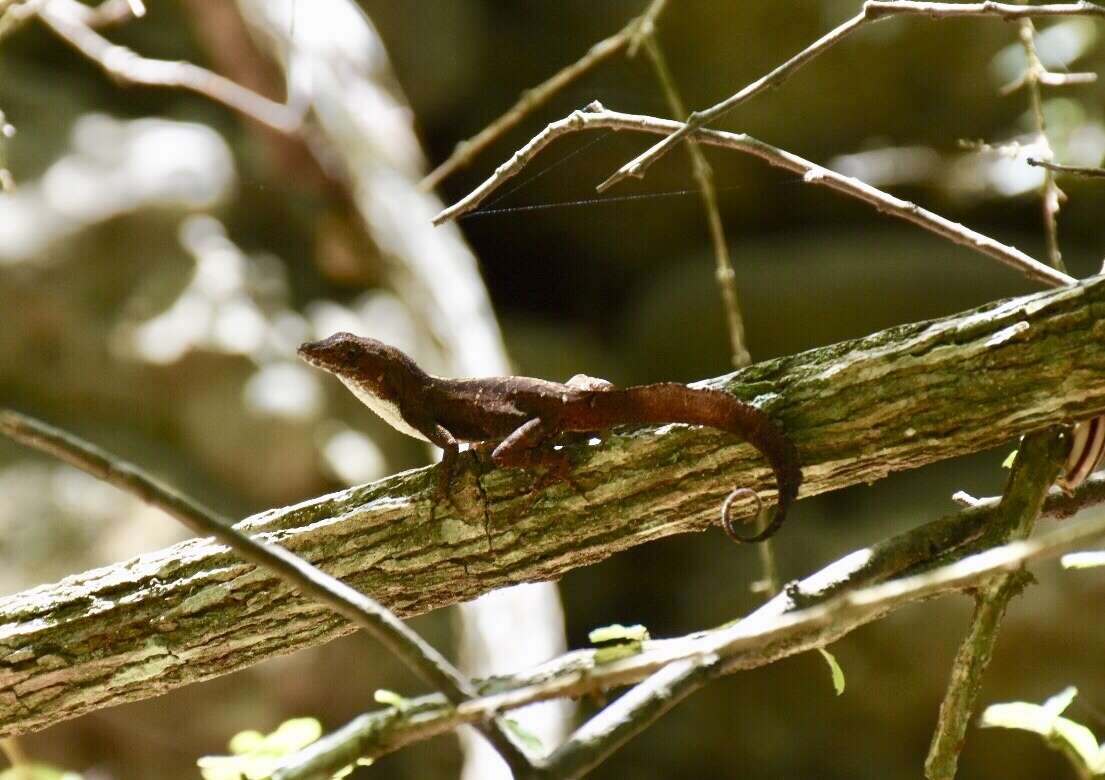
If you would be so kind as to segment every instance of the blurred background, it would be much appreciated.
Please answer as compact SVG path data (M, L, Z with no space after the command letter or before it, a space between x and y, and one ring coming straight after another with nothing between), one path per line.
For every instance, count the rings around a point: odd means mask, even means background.
M427 463L428 450L386 428L331 379L294 361L298 342L345 328L395 343L441 374L517 373L562 379L580 371L622 384L706 378L730 371L729 345L699 197L616 198L696 188L685 153L671 153L645 179L613 189L610 202L562 205L595 198L594 186L653 140L626 133L570 136L548 150L494 209L540 208L472 216L453 228L428 227L439 202L417 190L420 177L536 85L643 10L645 1L376 0L311 2L187 0L151 3L145 17L101 28L99 33L148 57L194 61L283 102L306 121L305 141L260 125L193 91L117 84L58 31L65 18L96 24L73 2L48 0L56 24L32 16L0 37L1 160L15 188L0 196L0 402L65 427L151 470L226 515L238 517ZM1025 68L1016 26L988 19L946 21L904 17L870 26L719 122L907 198L1044 259L1039 170L1023 164L1025 153L964 148L960 141L1033 144L1033 124L1025 91L1000 94ZM913 606L833 646L847 677L846 694L834 697L825 663L814 653L721 680L679 707L596 771L594 777L916 778L970 603L958 598ZM997 263L748 158L709 150L753 361L799 351L1038 288ZM314 714L330 729L369 708L378 687L412 694L421 688L373 643L357 635L145 702L101 711L20 740L30 756L97 778L193 778L197 756L222 752L233 733ZM0 440L0 586L9 594L182 539L177 524L89 477ZM757 555L711 532L670 538L571 573L559 583L568 646L585 646L591 627L643 622L656 637L680 634L726 621L756 606ZM1104 631L1094 615L1105 594L1102 575L1039 565L1039 583L1013 604L983 691L983 701L1041 700L1070 684L1081 690L1068 714L1105 734ZM658 21L658 37L688 107L703 108L731 94L857 11L854 0L698 2L671 4ZM997 494L1010 446L802 502L776 542L782 579L798 578L859 547L952 510L951 493ZM609 108L667 117L670 113L645 56L613 58L568 88L438 188L441 203L458 199L549 122L598 98ZM1057 161L1095 167L1105 158L1105 84L1046 89L1043 108ZM1068 766L1028 734L975 729L961 761L961 777L1063 777ZM1096 274L1105 255L1105 184L1062 177L1061 248L1072 275ZM1038 24L1040 56L1052 70L1105 71L1102 23L1068 19ZM446 736L387 757L355 777L456 777L463 759L456 738ZM463 631L442 611L412 621L432 643L453 654Z

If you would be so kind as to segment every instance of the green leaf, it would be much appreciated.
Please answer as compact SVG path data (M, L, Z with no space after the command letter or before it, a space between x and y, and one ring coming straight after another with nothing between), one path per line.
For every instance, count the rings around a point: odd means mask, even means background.
M1090 729L1083 725L1060 715L1069 705L1077 693L1075 688L1071 687L1048 699L1043 706L1027 702L1010 702L991 705L983 712L980 722L981 727L997 727L1021 730L1039 734L1051 747L1066 747L1062 752L1073 760L1077 760L1085 768L1092 772L1100 772L1105 766L1105 747L1099 745L1095 735Z
M592 630L589 634L589 639L592 644L597 644L609 642L642 642L650 638L647 628L639 624L628 626L624 626L620 624L613 624Z
M830 670L833 687L836 695L841 696L845 690L845 677L842 669L834 655L830 652L823 648L817 648L828 665Z
M504 718L503 722L507 729L532 753L543 753L544 749L543 745L539 737L523 727L517 720L510 718Z
M262 749L265 743L265 737L261 732L254 730L245 730L234 735L229 741L228 746L231 753L235 755L239 755L248 753Z
M1019 450L1013 449L1009 454L1002 462L1001 467L1005 469L1010 469L1015 461Z
M322 734L322 725L316 718L293 718L284 722L272 733L266 739L266 747L269 751L285 755L296 752L319 739Z
M598 665L606 664L618 660L638 654L642 652L643 646L641 642L624 642L607 645L596 649L594 656L594 663Z
M243 766L241 757L236 756L202 756L196 762L203 780L242 780L251 776L247 772L248 767Z
M367 758L360 758L355 762L339 770L333 774L331 780L341 780L349 775L359 766L369 766L373 763L373 759Z
M410 705L410 700L393 691L385 689L377 689L374 694L374 700L378 703L394 707L401 713L406 712Z
M202 777L206 780L264 780L291 755L317 740L322 734L322 726L316 718L298 718L287 720L266 736L255 730L242 731L231 738L228 745L231 755L223 756L214 755L201 757L197 762Z

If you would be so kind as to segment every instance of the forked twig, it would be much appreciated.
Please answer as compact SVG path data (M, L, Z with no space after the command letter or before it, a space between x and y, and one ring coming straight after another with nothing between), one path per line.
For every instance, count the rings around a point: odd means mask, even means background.
M1023 252L917 205L878 189L855 178L842 175L747 135L699 128L694 138L702 143L753 155L772 165L801 175L806 183L823 185L869 204L879 211L913 223L937 235L996 259L1032 279L1048 286L1060 286L1076 282L1074 278L1035 259ZM629 130L667 135L680 127L681 123L646 116L609 111L596 102L584 110L574 112L564 119L552 123L495 170L493 174L466 196L441 212L433 219L436 225L473 211L493 192L518 173L547 146L561 136L589 129Z
M540 84L525 91L513 106L474 136L458 143L449 157L422 180L421 187L427 190L435 189L443 180L471 162L473 158L501 137L556 94L603 62L625 50L630 57L635 55L639 42L651 36L656 20L665 7L667 0L652 0L644 12L631 20L618 32L594 44L583 57L563 68Z
M184 88L205 96L282 133L294 133L301 127L301 116L283 104L273 101L220 75L189 62L151 59L140 56L128 48L112 43L75 15L68 12L65 0L47 0L37 8L37 15L46 26L113 77L125 83Z
M689 114L684 125L627 163L596 188L600 192L629 177L639 178L644 176L646 170L692 131L710 123L761 92L779 86L804 65L867 24L900 15L922 15L937 19L985 16L1008 20L1048 16L1092 15L1105 17L1105 7L1088 2L1063 3L1029 6L990 1L974 3L936 2L913 2L909 0L867 0L859 13L847 20L765 75L749 84L728 98L706 109Z

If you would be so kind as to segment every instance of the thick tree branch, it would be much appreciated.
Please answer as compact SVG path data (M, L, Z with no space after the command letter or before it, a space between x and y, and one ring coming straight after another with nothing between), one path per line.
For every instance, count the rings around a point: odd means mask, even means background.
M240 557L276 575L283 581L367 631L428 685L441 691L451 703L457 704L477 694L471 682L434 648L393 614L373 600L282 547L265 542L239 530L204 506L158 482L134 465L120 460L72 435L37 420L0 408L0 431L23 444L44 452L132 494L172 516L196 534L209 534L230 548ZM504 732L480 726L482 731L511 767L521 768L529 762Z
M771 472L752 448L719 431L675 425L604 433L600 443L568 446L579 494L566 483L545 490L532 501L532 476L520 470L495 470L468 452L452 486L458 510L445 501L433 509L434 470L423 469L246 519L239 527L287 547L405 616L469 599L505 584L549 579L654 538L715 526L721 502L735 484L753 487L770 499L774 488ZM950 318L893 328L864 338L754 365L715 383L765 408L779 419L800 449L806 496L878 479L889 473L1006 443L1022 433L1105 413L1105 277L1095 277L1079 285L1001 302ZM0 600L0 735L28 731L105 706L145 698L347 633L351 626L209 540L197 539Z

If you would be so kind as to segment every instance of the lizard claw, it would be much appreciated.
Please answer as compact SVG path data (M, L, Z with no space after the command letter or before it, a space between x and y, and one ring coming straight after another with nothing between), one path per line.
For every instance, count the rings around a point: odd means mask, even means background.
M748 488L735 488L726 498L722 505L720 523L726 534L735 542L739 544L764 541L775 533L781 525L786 513L775 511L771 520L765 529L758 533L750 536L745 536L737 532L731 513L733 505L738 499L750 497L755 501L757 507L755 513L748 517L757 516L763 511L763 501L756 492Z
M579 496L586 498L585 490L572 475L571 461L567 455L561 452L550 451L543 454L537 464L541 469L530 489L531 501L536 500L538 494L547 488L562 483L567 483Z

